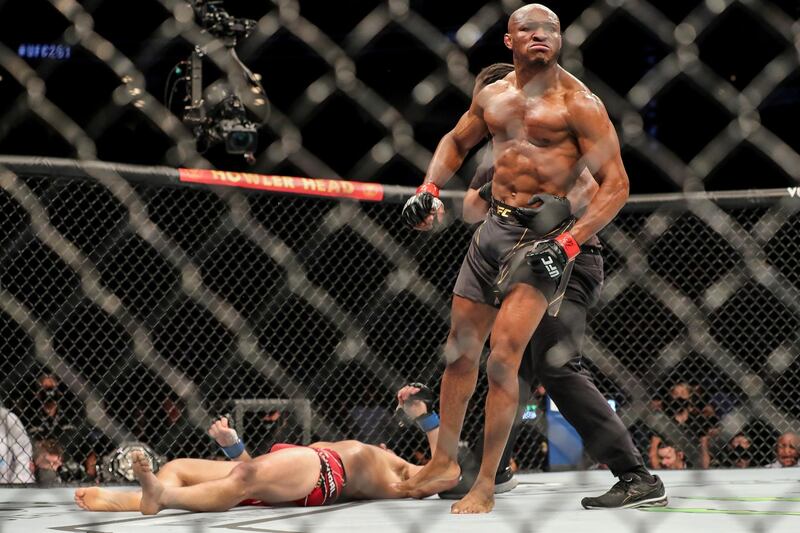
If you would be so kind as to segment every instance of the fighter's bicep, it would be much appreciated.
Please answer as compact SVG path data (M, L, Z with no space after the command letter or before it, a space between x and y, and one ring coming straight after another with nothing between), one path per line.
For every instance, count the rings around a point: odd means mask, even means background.
M454 141L461 146L471 148L477 144L489 133L488 128L483 118L482 110L477 104L473 103L468 111L463 114L456 125L451 132Z
M578 143L583 162L598 181L602 181L607 173L622 169L619 139L603 104L596 96L589 94L582 94L573 98L569 107L570 122Z

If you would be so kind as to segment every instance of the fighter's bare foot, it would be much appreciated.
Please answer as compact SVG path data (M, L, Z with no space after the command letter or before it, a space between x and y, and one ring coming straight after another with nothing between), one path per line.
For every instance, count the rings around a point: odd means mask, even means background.
M81 509L89 511L139 511L141 497L138 492L131 492L113 491L96 487L77 488L74 494L74 501Z
M413 477L405 481L395 485L398 490L414 498L423 498L452 488L458 484L460 473L460 467L456 462L448 459L439 461L434 459L426 465Z
M495 503L493 480L489 482L482 482L479 480L463 498L451 506L451 514L475 514L488 513L492 511Z
M132 454L133 464L133 471L135 476L141 485L142 493L142 497L139 510L143 515L156 515L162 508L160 501L161 496L164 490L163 486L153 473L150 462L141 452L135 452Z

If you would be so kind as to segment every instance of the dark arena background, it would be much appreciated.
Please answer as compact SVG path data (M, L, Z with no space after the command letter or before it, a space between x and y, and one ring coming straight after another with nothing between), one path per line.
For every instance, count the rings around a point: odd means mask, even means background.
M461 221L461 201L471 177L490 150L479 144L443 192L448 218L431 233L414 232L400 221L401 206L421 182L436 145L469 106L476 74L488 64L512 60L502 41L509 14L526 2L462 0L228 0L191 3L179 0L0 0L0 485L0 531L125 531L151 524L168 531L200 531L207 527L269 531L451 531L540 531L545 525L577 531L777 531L800 531L799 469L765 468L797 465L800 439L800 4L797 0L570 0L544 2L562 18L563 50L559 62L602 98L619 136L632 194L619 216L601 232L606 277L599 302L591 311L583 348L584 364L630 431L649 468L665 478L672 513L579 511L579 492L602 493L614 478L582 450L580 440L538 383L520 409L513 461L521 486L499 499L494 513L473 518L451 517L442 499L345 505L320 511L263 508L208 515L169 512L143 523L138 514L87 514L70 502L75 487L121 485L134 481L125 463L132 449L147 449L162 463L178 457L224 458L206 431L214 418L227 413L253 454L267 452L273 443L353 439L384 445L414 464L431 457L422 431L397 424L395 393L407 382L425 382L437 393L444 367L441 350L449 330L452 287L475 227ZM487 378L483 366L461 436L464 455L482 439ZM658 441L669 442L690 469L671 473L659 460Z

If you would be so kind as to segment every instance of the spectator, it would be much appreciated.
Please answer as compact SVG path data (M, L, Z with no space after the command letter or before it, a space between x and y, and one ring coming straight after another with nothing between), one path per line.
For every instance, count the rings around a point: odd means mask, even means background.
M691 387L693 402L696 413L708 418L712 418L716 419L717 416L716 409L712 402L708 399L708 395L702 385L696 384Z
M794 467L798 466L798 448L800 448L800 441L794 432L786 432L779 436L777 440L775 449L777 460L766 467L771 468L775 468Z
M660 467L664 469L669 469L680 470L687 469L688 467L684 452L678 447L666 442L661 442L658 447L657 453L658 453Z
M7 409L0 407L0 484L9 484L30 483L34 482L33 471L33 462L31 441L18 417Z
M84 444L84 449L83 474L86 480L96 480L98 477L98 469L104 456L109 453L114 449L114 444L99 430L95 429L88 434Z
M44 485L51 485L61 482L59 471L64 462L62 446L55 439L44 439L35 444L33 457L35 478L38 483Z
M739 468L747 468L753 466L753 448L751 440L744 433L739 433L730 440L726 449L726 460L724 466Z
M706 469L712 466L712 454L710 449L711 445L711 440L718 436L721 430L717 427L710 428L706 434L700 437L700 449L701 453L700 460L700 468Z
M422 466L428 463L430 459L428 456L427 452L423 450L417 449L412 452L412 458L410 462L413 464Z
M82 460L80 450L89 431L84 431L83 424L73 415L67 414L63 395L58 378L51 374L43 374L38 381L38 389L35 395L36 410L33 414L29 428L30 437L35 442L49 439L57 441L68 456L73 457L77 460Z
M263 432L266 436L266 440L264 442L265 450L269 450L274 443L302 443L303 439L303 433L301 425L291 411L281 411L277 409L272 409L261 417ZM377 438L370 442L382 442L386 438Z
M692 446L692 442L696 441L699 447L711 429L710 418L701 414L694 404L694 389L687 382L679 382L671 387L668 397L663 401L653 401L653 407L658 410L662 410L665 415L669 417L674 424L678 426L679 435L665 435L655 434L651 435L648 455L653 469L660 469L661 467L658 451L660 444L666 440L675 443L681 450L685 450Z
M185 415L185 406L181 399L171 395L167 395L163 399L161 406L163 418L157 419L161 426L158 430L158 437L153 446L157 453L166 455L170 459L181 457L211 457L213 453L205 437L205 432L192 424Z

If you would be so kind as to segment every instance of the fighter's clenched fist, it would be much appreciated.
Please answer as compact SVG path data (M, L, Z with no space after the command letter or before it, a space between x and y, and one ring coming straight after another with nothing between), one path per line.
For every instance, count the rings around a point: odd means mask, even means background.
M433 228L434 220L438 222L442 222L444 217L444 208L443 204L439 198L439 187L434 184L429 182L424 184L417 188L415 195L409 198L403 208L402 215L402 219L405 224L414 229L422 231L427 231Z

